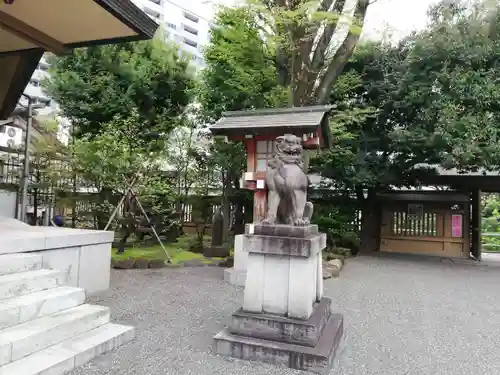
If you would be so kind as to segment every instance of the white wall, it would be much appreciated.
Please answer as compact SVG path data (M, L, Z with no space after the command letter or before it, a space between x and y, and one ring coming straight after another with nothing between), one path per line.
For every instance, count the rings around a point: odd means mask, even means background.
M0 216L2 217L15 218L16 204L16 197L17 193L15 192L4 190L0 190Z
M136 5L164 28L167 34L167 40L177 43L182 50L192 56L192 63L196 68L200 68L204 67L203 52L204 47L209 43L210 33L211 21L198 13L195 4L183 1L165 0L133 0Z

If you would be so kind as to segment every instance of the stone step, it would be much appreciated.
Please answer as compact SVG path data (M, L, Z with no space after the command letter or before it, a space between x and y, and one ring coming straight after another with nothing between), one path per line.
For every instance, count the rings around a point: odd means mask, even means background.
M0 375L60 375L65 374L75 368L82 365L97 356L114 349L123 344L130 341L134 338L134 328L126 326L118 325L109 323L92 330L86 332L23 358L19 360L0 367Z
M64 285L67 279L67 275L64 271L40 269L30 271L4 275L0 276L0 300L21 296L36 292L53 288Z
M86 304L62 311L56 313L0 330L0 365L19 360L19 359L78 335L82 333L96 328L109 322L110 314L108 307L97 306Z
M41 253L21 253L19 254L10 254L0 255L0 275L12 274L13 273L24 272L32 270L37 270L42 268L43 261Z
M9 327L67 309L75 307L84 303L85 297L85 293L84 289L66 286L63 286L5 300L0 303L0 329Z

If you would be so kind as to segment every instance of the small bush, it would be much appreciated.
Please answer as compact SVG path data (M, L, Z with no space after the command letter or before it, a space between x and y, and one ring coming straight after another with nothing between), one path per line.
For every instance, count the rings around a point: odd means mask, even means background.
M360 246L360 237L358 233L354 232L346 232L342 234L336 243L337 247L340 248L346 248L352 252L353 254L357 254L358 251Z
M189 240L187 250L196 253L202 253L203 251L204 244L203 242L203 238L201 238L198 236L196 236Z

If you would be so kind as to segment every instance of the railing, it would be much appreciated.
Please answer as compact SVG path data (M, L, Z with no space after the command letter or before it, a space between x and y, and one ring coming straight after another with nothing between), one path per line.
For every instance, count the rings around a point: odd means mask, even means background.
M481 245L482 251L489 252L500 252L500 233L498 232L484 232L486 233L481 233ZM490 237L492 241L486 241L484 240Z

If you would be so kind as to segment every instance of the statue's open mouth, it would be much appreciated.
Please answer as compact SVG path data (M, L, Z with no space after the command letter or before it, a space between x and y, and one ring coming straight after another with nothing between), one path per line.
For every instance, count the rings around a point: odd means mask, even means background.
M301 155L301 151L300 147L291 147L284 149L280 149L279 151L283 154L291 156L299 156Z

